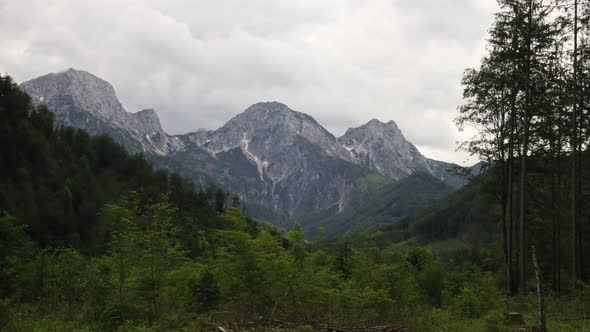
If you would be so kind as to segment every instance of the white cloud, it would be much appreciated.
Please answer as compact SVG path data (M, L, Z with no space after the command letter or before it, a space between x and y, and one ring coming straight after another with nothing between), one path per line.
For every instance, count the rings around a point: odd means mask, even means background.
M429 157L458 162L466 160L465 153L455 151L455 141L462 139L452 120L461 101L460 77L464 68L476 65L484 51L484 40L496 6L494 0L220 0L215 1L175 0L94 0L90 1L68 0L47 1L21 0L17 1L0 1L0 72L11 74L18 82L71 67L88 71L113 83L123 104L132 112L151 107L157 110L167 131L179 134L202 127L214 129L256 101L278 100L297 110L311 114L336 135L342 134L346 128L360 125L372 118L396 121L409 139Z

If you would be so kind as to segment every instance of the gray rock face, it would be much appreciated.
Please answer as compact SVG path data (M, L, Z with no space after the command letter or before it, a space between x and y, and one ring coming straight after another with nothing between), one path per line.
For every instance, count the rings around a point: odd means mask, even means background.
M58 123L83 129L92 134L109 134L132 152L146 152L157 166L170 168L192 179L197 183L216 183L237 194L246 202L262 207L286 211L291 218L302 218L323 211L343 212L351 205L351 200L370 188L377 188L420 171L429 173L448 183L456 180L445 171L451 165L426 158L406 139L393 121L386 123L374 120L361 127L349 129L343 137L336 138L309 115L291 110L286 105L276 102L256 103L215 131L201 129L189 134L170 136L163 129L153 108L130 114L122 107L111 84L87 72L71 69L64 72L46 75L21 84L21 88L32 96L34 104L45 104L56 116Z
M208 142L207 141L207 140L212 131L211 131L204 129L199 129L195 132L193 132L182 135L178 135L174 136L175 138L180 140L183 144L185 144L189 146L192 145L201 146Z
M384 123L374 119L361 127L348 129L344 136L341 137L337 140L349 151L355 162L375 170L396 180L407 176L419 170L428 171L428 166L427 159L421 155L415 146L406 140L398 126L392 121Z
M113 136L133 152L143 151L148 153L165 154L172 150L180 148L182 144L178 139L171 137L163 131L158 117L153 109L143 111L136 113L128 113L121 105L111 84L87 72L73 69L69 69L63 72L48 74L21 84L21 88L31 96L34 104L45 104L56 116L58 123L83 129L92 134L99 134L106 133Z
M286 160L285 155L289 154L290 148L294 146L298 138L302 138L317 147L328 156L339 158L352 161L347 152L338 143L335 137L326 130L308 115L289 109L286 105L276 102L266 102L253 105L229 121L221 128L209 134L203 147L215 154L228 151L239 147L247 158L256 164L261 180L267 175L274 186L292 173L299 166L303 160L295 157L291 160Z
M252 169L249 173L251 177L249 187L241 189L239 183L232 185L233 180L222 175L216 177L230 189L241 194L248 200L264 206L287 211L292 215L300 215L306 211L315 211L329 208L337 205L342 208L346 203L345 198L353 186L355 178L346 172L351 168L357 168L363 173L370 172L352 164L353 160L348 152L338 143L337 139L308 115L289 109L286 105L275 102L266 102L253 105L217 130L209 132L202 130L182 136L181 140L187 148L192 144L206 151L218 161L227 162L227 173L239 173L233 167L239 166L242 172L247 169ZM179 153L175 158L181 158Z
M432 160L424 157L414 145L406 140L396 123L392 121L385 123L374 119L361 127L348 129L346 134L337 139L349 152L355 163L365 166L393 179L398 180L417 172L426 172L442 180L455 187L459 184L460 179L446 172L453 164Z
M96 117L105 120L107 119L115 122L123 120L125 111L119 102L116 96L115 91L111 84L98 78L91 74L86 72L70 68L64 72L48 74L21 84L21 88L31 96L35 104L43 103L51 110L58 115L69 112L75 107L87 112Z

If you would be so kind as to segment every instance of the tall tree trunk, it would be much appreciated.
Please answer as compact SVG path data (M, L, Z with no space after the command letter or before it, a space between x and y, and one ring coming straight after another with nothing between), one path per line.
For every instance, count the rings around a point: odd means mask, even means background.
M511 262L508 247L509 238L508 223L508 213L507 209L508 203L508 189L509 185L508 181L509 177L508 173L509 171L509 157L506 156L507 152L505 143L507 131L506 130L506 115L504 107L502 107L500 117L500 125L498 141L500 166L502 181L501 196L502 216L503 246L507 278L506 288L507 294L511 294L511 288L510 281L511 275L510 266ZM504 96L504 92L502 92L502 103L506 100Z
M520 209L519 232L519 244L520 288L522 293L526 292L526 286L527 282L526 277L526 223L527 219L526 202L527 170L527 161L529 133L529 122L531 103L531 73L532 27L533 5L532 0L529 0L528 17L527 49L526 78L525 82L526 86L526 103L523 114L523 129L522 146L520 188Z
M578 247L578 228L577 213L578 209L577 204L578 197L577 182L577 158L578 156L577 151L578 147L577 136L577 130L578 85L577 79L578 71L578 0L574 0L574 39L573 62L573 99L572 117L571 140L572 153L571 158L571 224L572 232L571 236L572 252L572 262L573 274L576 280L576 284L581 278L581 274L580 261Z
M502 195L501 199L502 203L502 227L503 235L502 233L503 249L507 276L507 281L506 288L507 294L510 294L510 260L508 246L508 233L509 235L508 226L508 213L507 209L508 203L507 201L508 197L508 185L507 181L508 177L508 164L506 161L502 161L501 170L503 175L502 184Z
M513 195L512 174L513 172L512 167L513 161L511 147L510 150L507 163L507 194L504 214L505 222L507 223L506 228L506 252L507 286L507 291L509 295L514 295L513 278L513 246L512 248L513 241L512 236L513 238L512 226L513 228L512 215L512 205Z
M508 165L508 193L507 197L508 223L508 244L507 248L508 254L508 280L511 296L516 293L518 288L517 277L515 272L518 271L518 260L515 260L515 247L514 247L517 242L518 233L515 226L514 204L515 200L515 190L514 186L515 178L515 151L519 151L516 134L518 122L517 119L518 114L517 109L517 97L518 93L517 78L517 72L518 66L514 60L512 64L511 92L510 99L511 106L510 115L510 127ZM512 51L517 52L519 41L518 29L513 28L513 34L511 43ZM515 13L519 10L515 4L513 10ZM516 248L516 255L518 258L518 248Z
M516 123L516 92L513 92L511 98L511 116L510 135L508 151L507 180L507 206L506 204L508 222L507 231L507 255L508 259L507 272L508 283L510 295L514 295L516 289L514 279L514 264L513 260L514 256L514 246L515 241L514 234L514 173L514 152Z
M533 244L532 248L532 258L537 284L538 306L539 324L538 326L540 331L547 332L546 325L546 321L545 306L543 288L543 283L541 271L538 262L536 254L535 246Z
M518 292L521 285L520 280L521 247L520 242L521 237L520 234L520 213L519 206L520 198L522 194L520 184L520 176L514 179L513 189L514 191L513 195L514 197L513 208L513 221L514 243L513 247L514 253L514 285L515 293ZM522 141L520 138L515 147L517 155L516 156L516 161L521 161L522 157L521 145ZM520 172L520 169L515 161L515 172Z
M563 109L559 108L558 119L558 126L557 155L557 167L556 171L557 177L557 193L556 222L556 243L555 254L556 260L555 264L556 276L556 289L557 294L561 294L561 207L562 209L561 202L562 174L561 170L562 156L562 137L563 133L562 124L562 110Z
M559 267L557 255L557 247L559 246L557 236L557 198L556 200L557 192L557 186L556 182L557 172L557 163L555 159L556 152L555 151L557 148L555 141L552 145L553 147L551 153L551 219L552 237L553 265L553 278L552 283L553 289L557 294L558 285L557 281L558 277L557 276L559 272Z
M527 216L526 205L526 187L527 183L526 179L527 175L527 170L528 136L528 115L525 115L525 121L523 135L523 154L521 158L520 196L520 204L519 208L520 212L519 225L519 269L520 288L522 292L526 292L526 258L525 260L526 252L526 220Z
M585 93L583 93L585 83L581 83L583 84L579 87L580 91L576 94L578 103L578 114L579 118L578 123L578 141L577 174L577 195L576 215L577 213L576 221L578 225L577 227L578 231L576 241L577 239L578 258L579 280L585 281L584 269L583 240L584 229L583 224L582 207L584 206L583 185L583 155L584 129L585 120L584 113L584 109Z

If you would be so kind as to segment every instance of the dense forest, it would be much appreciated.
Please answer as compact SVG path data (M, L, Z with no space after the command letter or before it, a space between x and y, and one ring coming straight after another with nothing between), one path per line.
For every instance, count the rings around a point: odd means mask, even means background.
M590 314L590 211L590 3L581 1L499 0L500 9L490 30L487 54L477 68L468 69L463 76L464 103L459 109L458 126L476 128L476 135L461 146L485 162L485 170L465 187L437 201L431 207L376 231L359 229L354 236L306 239L303 227L294 221L287 230L247 217L239 198L218 188L200 188L173 172L153 168L142 154L131 155L107 136L89 136L85 131L56 125L52 113L43 106L34 107L29 96L20 90L9 76L0 76L0 331L199 331L203 330L310 331L511 331L521 326L535 327L535 331L582 331ZM399 195L393 190L359 200L359 205L372 207L340 218L345 221L362 217L377 225L384 221L369 218L371 208L395 216L397 207L388 205L385 199ZM439 184L423 179L417 185L428 188ZM419 195L407 199L432 200ZM402 183L417 184L411 178Z
M496 20L490 31L488 53L479 67L466 71L463 80L465 102L456 121L460 127L473 126L479 133L465 145L467 150L487 161L493 168L493 175L497 182L496 194L499 204L506 277L507 293L526 292L532 269L531 246L535 245L547 262L545 270L551 270L550 284L557 294L565 287L585 282L588 275L588 265L584 260L589 247L584 241L588 233L590 215L585 207L588 203L589 183L587 150L589 138L590 64L590 6L588 2L572 1L499 1L502 11L496 15ZM567 279L562 277L567 270Z

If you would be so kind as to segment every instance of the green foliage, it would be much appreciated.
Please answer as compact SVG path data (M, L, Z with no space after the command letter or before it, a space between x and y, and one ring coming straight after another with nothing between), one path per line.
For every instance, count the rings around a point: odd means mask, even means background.
M0 170L8 176L0 179L0 329L31 331L123 331L204 330L216 325L240 328L262 317L287 321L349 326L404 324L417 331L504 331L503 311L514 309L525 313L528 322L535 318L534 297L505 298L499 286L503 277L501 252L498 245L477 245L448 241L419 246L427 239L446 239L470 229L449 207L464 199L467 210L475 193L484 195L478 187L469 187L444 203L413 218L415 223L402 225L399 243L392 244L390 230L375 234L362 228L357 238L347 236L325 245L307 243L303 226L297 223L287 232L249 218L234 197L228 206L228 193L212 188L197 192L190 183L178 176L164 171L154 171L141 155L130 156L107 137L90 137L82 131L66 128L53 128L52 116L43 108L32 108L29 100L7 77L0 78L0 145ZM548 297L548 305L581 314L590 299L588 288L582 288L567 298ZM417 177L405 183L421 183L427 188L445 189L436 179ZM448 218L449 236L441 236L441 226L435 225L438 212ZM573 330L580 326L549 319L550 326ZM395 197L397 187L382 186L384 197ZM382 179L368 175L361 187L378 184ZM270 327L252 326L253 330L280 331ZM311 326L294 327L292 331L309 331ZM399 199L421 200L422 194ZM375 206L385 206L381 196ZM352 166L348 172L361 172Z
M312 225L316 227L322 227L328 231L324 238L333 239L338 235L353 233L360 225L371 232L383 227L394 224L430 205L453 191L451 187L429 174L423 173L417 173L396 182L370 174L360 179L355 182L355 189L351 194L350 207L341 213L333 209L307 218L304 225ZM308 233L313 233L317 229L308 229ZM372 185L372 190L367 189Z
M104 223L100 222L97 212L105 205L132 191L137 191L137 201L145 203L164 193L169 193L169 199L179 207L191 212L194 219L205 210L209 213L211 203L222 204L226 194L220 190L216 190L216 197L208 198L204 192L196 192L192 184L176 175L163 170L155 171L142 155L130 155L110 138L106 136L91 137L84 131L68 127L55 127L52 114L43 106L33 107L30 98L19 89L9 76L0 76L0 175L0 211L9 212L19 225L27 225L30 237L44 246L71 246L93 254L99 253L103 250L112 230Z
M287 234L287 238L289 242L291 254L293 258L296 263L301 264L304 262L306 255L306 249L305 234L301 224L296 222L292 230Z
M224 228L244 231L247 227L247 223L246 219L238 208L232 206L223 211L222 217L224 222Z
M403 219L399 223L383 228L377 239L379 243L399 242L414 237L421 243L458 238L466 242L475 243L481 241L490 243L497 240L501 235L500 228L498 224L500 209L493 195L497 185L493 173L488 171L470 182L464 187L452 193L413 215Z

